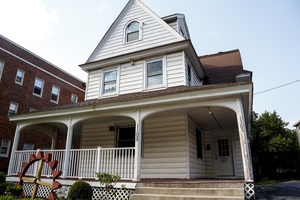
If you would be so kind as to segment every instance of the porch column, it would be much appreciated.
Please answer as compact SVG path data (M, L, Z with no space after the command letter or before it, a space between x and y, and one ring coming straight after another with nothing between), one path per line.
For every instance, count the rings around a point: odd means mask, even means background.
M244 115L243 111L243 107L241 99L237 99L236 101L237 111L236 109L237 114L237 118L239 134L241 149L242 153L242 157L244 173L244 177L246 182L253 182L253 177L252 162L249 144L249 140L248 140L246 127Z
M71 119L69 120L67 136L66 140L65 155L64 159L63 168L62 178L66 178L68 174L69 164L70 151L72 143L73 129L72 125L71 124L72 120Z
M136 124L136 129L135 146L135 154L134 171L134 181L139 181L140 179L140 172L141 154L141 141L142 127L142 123L140 117L140 111L137 111Z
M15 159L15 151L17 151L19 140L20 135L19 124L17 124L16 128L15 133L12 149L10 156L9 166L8 171L8 175L11 175L13 170L13 162Z

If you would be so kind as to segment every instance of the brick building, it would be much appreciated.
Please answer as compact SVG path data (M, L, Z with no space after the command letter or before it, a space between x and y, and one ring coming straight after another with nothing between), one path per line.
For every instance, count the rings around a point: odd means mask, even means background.
M0 34L0 146L0 171L7 171L10 155L16 127L16 123L9 121L8 116L23 113L32 112L49 108L83 101L85 97L85 83L70 74L6 38ZM43 149L50 149L54 145L58 148L64 148L63 143L59 140L64 140L64 136L56 135L56 142L50 136L35 129L36 130L28 130L20 135L18 149L20 150Z

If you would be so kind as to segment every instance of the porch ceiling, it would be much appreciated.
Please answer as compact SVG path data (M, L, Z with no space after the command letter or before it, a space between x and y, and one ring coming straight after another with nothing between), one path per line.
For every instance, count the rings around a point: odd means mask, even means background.
M222 107L193 107L189 108L186 108L170 110L154 114L154 116L161 117L166 116L164 117L186 114L202 128L205 130L214 129L228 129L237 128L237 120L235 112L229 109Z

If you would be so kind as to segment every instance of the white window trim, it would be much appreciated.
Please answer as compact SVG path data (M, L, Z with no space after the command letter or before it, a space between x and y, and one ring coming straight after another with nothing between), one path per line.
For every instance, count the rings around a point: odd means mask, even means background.
M15 102L13 102L11 101L9 106L8 115L12 115L10 113L10 108L13 103L16 107L14 115L15 114L17 114L19 104Z
M34 83L33 91L33 95L37 96L38 97L42 97L43 93L44 85L44 80L40 78L36 77ZM34 94L35 84L36 79L38 79L42 81L41 94L40 95L35 93Z
M72 93L71 96L70 102L73 103L77 103L78 101L78 95ZM72 98L73 96L76 97L76 102L72 102Z
M103 69L101 72L101 81L100 92L100 96L104 97L107 96L114 96L119 94L119 87L120 71L120 67L112 67L114 68ZM104 93L104 73L109 71L113 71L116 70L117 72L116 87L116 91L114 92L108 93Z
M15 81L16 84L23 85L23 83L25 75L25 71L21 69L18 69L16 74ZM17 82L17 76L19 71L21 71L23 73L21 78L21 82Z
M5 62L1 60L0 61L0 83L1 81L2 75L4 70Z
M133 19L133 20L128 21L125 25L123 29L123 44L130 44L135 42L140 41L143 39L143 25L144 23L137 19ZM133 22L138 22L139 24L139 39L127 42L127 28L130 23L132 23Z
M50 101L57 104L59 102L60 92L60 87L56 86L57 85L52 85L51 92ZM57 100L56 101L52 100L52 93L53 95L52 91L53 93L53 88L57 88L58 89Z
M0 157L3 157L8 158L9 156L10 149L11 141L10 139L3 138L1 142ZM6 154L1 153L2 147L3 147L3 143L4 141L8 141L7 150Z
M26 149L29 151L30 150L34 150L34 144L30 143L24 143L23 146L23 150L26 150L24 149L25 145L30 146L30 149Z
M153 59L145 60L144 63L144 72L143 85L143 89L146 90L151 90L159 88L162 88L167 86L167 82L166 65L166 56L162 57ZM160 61L158 60L162 60L162 74L162 84L151 86L148 87L147 84L147 63L151 62Z

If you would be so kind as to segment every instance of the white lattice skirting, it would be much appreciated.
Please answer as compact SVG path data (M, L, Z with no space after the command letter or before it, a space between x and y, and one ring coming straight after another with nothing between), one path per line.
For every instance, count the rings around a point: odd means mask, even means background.
M254 199L255 195L254 187L254 183L252 182L246 182L244 186L245 190L245 198L248 199Z
M130 192L132 192L128 189L118 189L120 188L110 190L109 192L106 192L104 188L94 187L93 188L93 200L129 200ZM37 197L46 198L47 198L51 190L50 187L40 185L37 193ZM67 198L68 192L70 188L70 186L64 186L56 191L55 191L58 197L61 198L59 197ZM31 183L24 183L23 185L23 189L24 195L30 197L33 189L33 184Z

